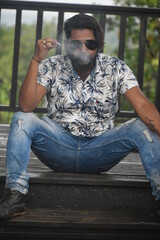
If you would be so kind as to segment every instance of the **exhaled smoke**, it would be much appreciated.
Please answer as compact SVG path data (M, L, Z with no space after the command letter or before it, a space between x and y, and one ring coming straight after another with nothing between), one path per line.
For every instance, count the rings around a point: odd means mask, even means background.
M80 66L89 66L93 61L93 60L90 54L86 52L87 53L81 52L75 52L70 56L71 60L75 63L73 64L76 64Z

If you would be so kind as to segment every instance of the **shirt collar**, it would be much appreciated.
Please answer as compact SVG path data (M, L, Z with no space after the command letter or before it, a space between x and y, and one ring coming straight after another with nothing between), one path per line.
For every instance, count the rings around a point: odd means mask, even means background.
M96 63L95 63L90 74L91 78L93 78L95 74L96 67ZM72 66L73 74L74 79L75 78L79 77L79 76L74 68Z

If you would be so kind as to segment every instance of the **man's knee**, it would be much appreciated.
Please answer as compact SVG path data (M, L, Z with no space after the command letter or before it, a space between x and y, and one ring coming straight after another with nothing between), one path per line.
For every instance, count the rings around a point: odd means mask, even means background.
M128 127L134 130L134 132L137 131L140 133L140 132L144 131L144 129L148 128L146 124L145 126L145 122L144 124L139 118L134 118L130 120L125 122L126 123L121 124L123 125L121 126Z
M23 128L34 124L34 122L36 122L38 118L37 117L34 113L25 113L20 111L18 112L17 112L13 115L11 125L11 126L15 125L14 126L18 125L18 129L21 129L23 125Z
M124 131L127 135L136 136L137 136L137 137L141 135L144 136L146 132L147 133L148 133L147 137L148 136L150 131L151 131L145 123L138 118L133 118L135 119L132 119L116 127L117 132L118 131L122 129L122 133L124 129Z
M147 140L147 142L154 142L158 140L159 143L159 138L157 134L150 129L145 123L138 118L137 118L135 122L133 124L133 128L132 128L135 135L138 136L142 135L145 140Z
M25 119L29 120L34 118L37 116L35 114L31 112L32 113L27 113L20 111L18 112L17 112L13 115L12 120L12 121L16 121L20 119L22 119L27 120Z

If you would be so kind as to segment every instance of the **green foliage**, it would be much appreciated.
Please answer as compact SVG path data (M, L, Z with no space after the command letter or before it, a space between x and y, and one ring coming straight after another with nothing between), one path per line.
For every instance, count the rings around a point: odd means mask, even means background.
M147 24L146 49L146 54L144 70L144 81L143 90L146 96L153 102L154 102L157 75L158 61L158 57L160 42L160 18L149 18ZM10 105L10 93L11 85L14 39L15 32L14 31L14 26L10 27L4 26L2 25L0 29L0 105ZM17 105L18 103L18 93L31 59L34 53L35 44L36 24L24 24L23 22L21 29L20 49L19 56L18 74L17 93ZM140 18L131 16L127 18L126 40L124 61L128 64L133 71L136 76L137 74L138 54L138 50L140 26ZM105 45L104 52L110 55L118 56L119 27L120 25L120 17L118 16L106 15L106 24ZM150 7L160 7L160 0L114 0L115 5L127 6ZM52 19L51 21L44 23L42 37L47 37L56 38L57 28L56 23L56 19ZM0 123L9 123L12 115L12 113L0 112ZM131 106L121 97L121 109L126 110L132 110ZM95 13L94 17L99 21L100 15ZM55 50L51 50L49 55L55 55ZM41 107L44 103L43 101L40 105Z
M0 105L6 105L6 106L10 105L10 95L12 76L12 64L13 60L14 40L14 26L9 27L2 25L0 29L0 63L1 61L0 68ZM18 74L17 91L17 100L16 102L18 106L18 96L19 90L24 78L31 59L34 53L35 44L36 24L27 24L23 23L21 27L20 49L19 54ZM43 28L43 37L52 37L56 38L56 25L53 25L54 19L52 19L51 22L45 22ZM0 112L0 123L10 123L13 113L4 112ZM51 49L49 55L54 55L55 51ZM45 100L40 103L40 106L44 105ZM52 29L52 31L48 29Z
M9 105L10 99L10 93L12 73L12 68L13 50L14 32L14 28L12 27L7 27L9 28L3 27L0 30L0 104L3 105ZM4 112L0 112L0 122L4 123L8 120L6 119L10 119L11 114L9 113Z
M158 73L157 74L158 64L159 51L160 41L160 18L148 18L147 25L147 29L145 49L145 53L144 74L143 91L146 96L154 103L155 99L155 93L157 77ZM138 53L138 48L140 28L140 19L137 17L128 17L127 20L126 38L125 53L125 57L124 61L128 64L133 71L136 76L137 76ZM114 0L116 5L126 6L158 8L160 7L160 0L131 0L133 1L127 0ZM121 108L127 110L131 110L131 107L122 97L121 102ZM117 26L118 18L115 22L115 26ZM115 49L115 54L117 54L117 49Z
M10 27L6 28L2 28L0 31L0 57L1 61L0 68L0 86L2 87L3 84L3 92L1 92L0 97L0 104L9 104L9 99L8 97L10 93L10 88L12 69L13 50L13 43L14 33L14 29ZM2 91L1 89L0 87L0 91Z
M134 7L132 6L139 7L149 7L154 8L152 7L159 8L160 6L160 1L158 0L131 0L133 1L129 0L114 0L115 4L120 4L122 6L130 6Z

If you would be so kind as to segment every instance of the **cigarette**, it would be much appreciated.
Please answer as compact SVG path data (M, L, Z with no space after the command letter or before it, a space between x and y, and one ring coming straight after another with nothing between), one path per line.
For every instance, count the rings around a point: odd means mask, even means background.
M58 42L55 44L60 46L62 45Z
M58 42L57 41L54 45L57 46L57 45L60 46L62 45ZM50 46L50 44L53 45L53 41L52 43L52 41L47 41L46 44L49 43Z

